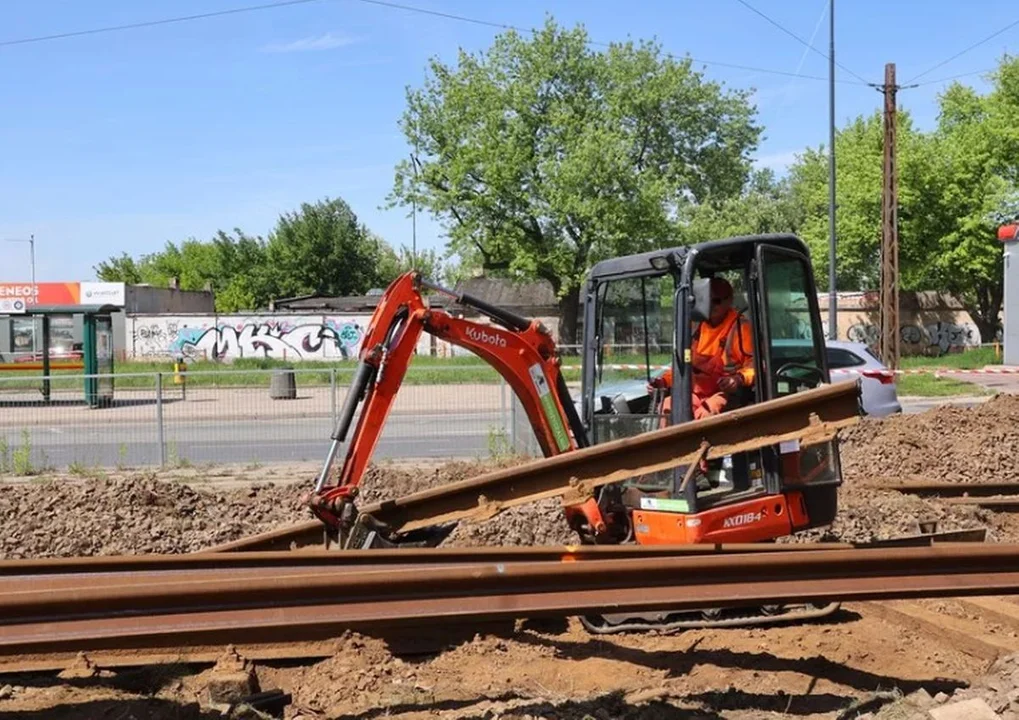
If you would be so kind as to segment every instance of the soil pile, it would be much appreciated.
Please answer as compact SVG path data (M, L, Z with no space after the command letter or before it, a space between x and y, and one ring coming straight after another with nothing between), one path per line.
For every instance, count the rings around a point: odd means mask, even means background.
M62 483L53 482L0 486L0 525L5 529L0 538L0 557L10 559L39 557L161 553L185 553L305 519L308 514L300 507L298 488L267 485L212 493L179 483L158 481L149 475L119 479L94 479Z
M942 407L916 415L900 415L882 419L866 419L858 425L843 432L842 453L843 467L847 481L870 481L883 478L903 480L917 479L974 483L990 481L1019 481L1019 431L1019 396L1001 394L973 408Z

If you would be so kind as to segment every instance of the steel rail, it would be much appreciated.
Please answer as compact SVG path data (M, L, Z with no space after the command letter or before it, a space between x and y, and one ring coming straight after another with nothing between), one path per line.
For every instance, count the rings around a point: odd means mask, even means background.
M859 383L836 383L734 410L724 414L605 443L489 473L463 481L364 506L359 511L393 531L406 531L467 519L488 519L511 507L558 496L580 503L600 486L625 480L631 477L674 468L699 460L705 440L711 445L706 457L711 459L794 440L806 447L833 439L839 429L860 422ZM318 521L311 521L226 543L201 552L228 552L288 549L299 545L325 544L324 526Z
M597 560L581 563L489 563L470 568L444 567L350 572L281 579L267 578L244 587L216 577L216 570L202 571L213 578L185 586L175 583L137 587L94 588L84 584L70 592L0 592L0 653L100 648L179 646L204 642L253 642L322 637L345 629L385 631L408 626L484 622L517 618L728 607L791 602L852 601L1019 593L1019 545L980 545L920 548L666 558L642 560Z
M948 578L956 574L987 574L989 583L994 575L1017 571L1019 545L982 545L972 546L935 546L928 548L904 548L637 559L593 560L579 563L491 562L446 566L366 569L337 568L330 572L317 568L253 578L242 584L214 569L193 571L185 577L157 577L151 582L140 582L134 573L119 573L120 582L100 586L84 575L70 588L55 575L38 578L26 588L22 579L12 578L0 583L0 623L78 616L109 617L147 613L199 611L237 607L273 607L366 601L384 602L389 599L446 598L469 604L475 596L496 595L505 597L530 592L562 593L662 586L693 589L703 585L762 584L783 580L803 582L824 578L886 578L892 586L914 576L927 574Z
M983 497L1001 495L1019 495L1019 482L990 482L968 483L941 481L878 482L870 482L867 486L879 490L893 491L904 494L923 496L958 497L962 496Z
M406 531L468 518L487 519L510 507L556 497L568 497L580 503L600 487L636 476L686 465L701 459L703 441L711 444L706 457L712 459L797 439L805 447L834 439L838 430L860 421L859 386L855 383L837 383L738 409L723 414L585 448L397 498L363 506L359 511L393 530Z
M298 553L286 551L261 551L213 554L101 556L12 560L0 560L0 577L54 574L195 570L208 568L230 570L244 568L269 569L273 568L386 566L423 564L430 565L485 562L577 562L589 560L630 559L683 556L825 551L863 547L867 544L819 542L815 543L752 543L673 545L580 545L479 547L473 548L421 548L333 551L319 549Z

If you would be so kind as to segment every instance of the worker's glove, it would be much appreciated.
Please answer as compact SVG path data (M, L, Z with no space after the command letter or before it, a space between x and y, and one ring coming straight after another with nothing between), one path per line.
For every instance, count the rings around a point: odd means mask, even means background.
M647 389L649 393L653 392L657 389L662 389L666 388L666 384L662 375L651 380L647 385Z
M723 392L732 393L739 389L742 384L740 375L729 375L721 378L718 382L718 386Z

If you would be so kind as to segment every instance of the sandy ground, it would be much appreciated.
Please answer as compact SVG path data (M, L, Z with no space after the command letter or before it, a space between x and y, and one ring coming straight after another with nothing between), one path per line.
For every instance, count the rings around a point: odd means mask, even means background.
M483 636L437 655L396 656L378 639L353 636L338 638L335 655L319 662L260 662L254 667L261 690L280 688L292 695L287 718L566 718L580 720L702 718L850 719L909 720L928 716L923 703L949 705L971 692L987 698L1000 718L1018 717L1019 705L1019 605L1006 597L981 601L942 600L849 604L827 620L799 625L592 637L575 619L564 623L522 623L507 637ZM316 468L188 468L161 475L126 472L99 478L72 476L41 482L0 484L0 507L5 557L132 552L183 552L303 517L297 499ZM954 508L871 489L875 471L890 479L922 478L963 482L1017 479L1015 427L1019 426L1019 398L1002 397L970 410L944 408L916 417L874 422L847 434L844 450L846 477L839 518L827 537L864 541L915 531L917 523L935 516L944 528L988 527L990 541L1019 541L1019 516ZM222 715L201 705L209 667L176 665L115 672L112 676L70 681L47 674L0 676L0 718L214 718ZM555 508L538 507L457 531L454 544L533 544L566 540ZM367 498L399 494L477 474L487 465L456 463L442 466L379 465L370 471L365 486ZM1013 464L991 467L1012 452ZM119 531L103 535L114 517Z

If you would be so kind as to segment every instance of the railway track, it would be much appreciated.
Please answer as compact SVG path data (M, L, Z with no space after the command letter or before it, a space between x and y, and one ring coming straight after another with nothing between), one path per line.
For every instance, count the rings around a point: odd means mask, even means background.
M53 652L170 649L227 644L322 641L348 630L376 633L449 624L476 625L532 617L567 617L581 614L770 604L1019 594L1019 546L950 543L923 548L785 549L779 551L713 550L701 555L685 551L670 557L662 548L644 557L636 551L587 554L544 550L545 560L532 559L538 552L510 553L531 559L512 559L495 551L449 553L449 562L436 562L433 551L405 554L405 560L369 569L325 553L296 567L281 566L282 557L236 555L224 565L196 555L165 560L137 559L5 562L0 580L0 656L10 663L21 657ZM385 551L370 552L377 561Z

